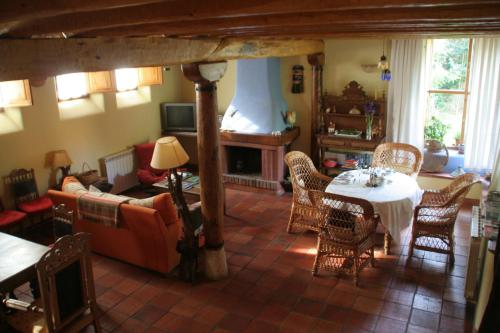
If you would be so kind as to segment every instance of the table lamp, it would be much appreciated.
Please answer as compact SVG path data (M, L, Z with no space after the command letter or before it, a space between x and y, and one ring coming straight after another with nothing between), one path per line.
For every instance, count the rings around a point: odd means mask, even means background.
M60 168L62 171L62 180L69 175L69 173L72 162L66 151L67 150L57 150L59 151L54 151L52 161L52 167L54 170Z
M189 159L189 157L176 137L170 136L166 137L163 137L157 140L155 146L151 162L150 164L152 168L163 170L169 170L170 172L167 178L168 182L168 186L174 200L181 213L186 231L186 240L191 241L191 235L194 235L194 231L189 212L182 190L182 175L177 172L177 168L185 164Z

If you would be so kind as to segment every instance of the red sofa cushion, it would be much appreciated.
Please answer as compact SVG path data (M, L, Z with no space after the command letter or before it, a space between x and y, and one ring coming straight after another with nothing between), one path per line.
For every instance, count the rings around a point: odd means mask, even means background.
M7 210L5 211L1 211L0 214L0 227L2 227L10 225L18 222L24 219L27 215L28 214L19 211L11 210Z
M156 195L153 199L153 208L157 210L162 218L166 226L167 225L177 223L178 218L177 217L177 211L172 199L171 193L161 193L163 194Z
M149 170L142 169L138 169L136 174L138 179L140 183L147 185L151 185L158 182L162 181L164 179L168 176L168 172L166 171L159 175L157 175L153 173Z
M28 214L35 213L37 213L51 209L53 204L51 200L51 199L46 196L44 196L36 199L32 201L22 203L18 205L19 209L24 212Z

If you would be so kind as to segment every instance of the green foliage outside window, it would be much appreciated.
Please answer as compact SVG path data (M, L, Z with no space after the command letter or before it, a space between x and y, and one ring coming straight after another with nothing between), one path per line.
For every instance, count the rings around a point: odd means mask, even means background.
M448 131L449 127L449 126L445 124L441 121L435 117L432 117L425 127L424 128L424 136L425 140L436 140L442 142L444 141L444 138Z

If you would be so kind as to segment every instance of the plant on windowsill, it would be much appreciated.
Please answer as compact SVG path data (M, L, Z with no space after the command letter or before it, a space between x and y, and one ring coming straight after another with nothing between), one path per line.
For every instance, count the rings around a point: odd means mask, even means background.
M454 139L455 139L455 143L457 147L462 143L461 140L462 139L461 136L461 132L457 131L455 134Z
M432 151L441 150L444 145L443 142L446 134L449 128L449 126L445 124L440 120L433 116L432 116L429 122L424 128L424 137L426 142L426 146L428 150Z

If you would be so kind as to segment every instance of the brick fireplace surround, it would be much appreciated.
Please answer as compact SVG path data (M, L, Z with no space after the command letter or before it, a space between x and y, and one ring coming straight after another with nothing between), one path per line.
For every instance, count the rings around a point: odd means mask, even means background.
M292 129L284 132L280 135L276 136L268 134L247 134L235 132L228 132L224 131L220 133L221 157L223 177L224 182L272 190L279 194L284 192L281 182L284 178L285 171L284 156L286 152L286 147L292 143L300 134L300 130L297 126ZM229 151L230 147L242 147L259 149L261 159L260 175L246 175L243 173L234 173L229 166L231 155Z

